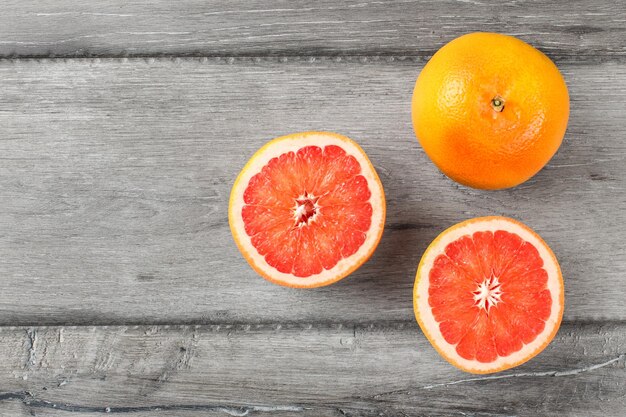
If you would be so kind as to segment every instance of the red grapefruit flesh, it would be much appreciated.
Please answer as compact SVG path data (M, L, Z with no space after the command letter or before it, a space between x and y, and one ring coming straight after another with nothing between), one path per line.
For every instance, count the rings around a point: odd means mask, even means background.
M316 287L330 284L350 274L370 257L379 241L384 227L385 211L384 191L375 170L363 150L353 140L340 135L324 132L307 132L280 137L268 143L253 156L241 172L232 189L229 208L229 221L234 239L245 258L258 273L272 282L291 287Z
M462 222L446 230L433 241L424 254L418 268L414 289L414 309L418 323L431 343L446 360L463 370L474 373L491 373L511 368L525 362L543 350L553 338L560 325L564 303L563 283L559 264L547 244L534 232L522 223L503 217L482 217Z

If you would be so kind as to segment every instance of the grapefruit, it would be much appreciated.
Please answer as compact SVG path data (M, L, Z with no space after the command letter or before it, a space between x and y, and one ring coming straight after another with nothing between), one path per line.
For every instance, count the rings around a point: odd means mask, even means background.
M284 286L304 288L324 286L340 280L354 271L372 255L382 235L386 209L383 187L375 170L364 151L352 140L339 134L324 132L306 132L288 135L274 139L258 150L241 171L232 188L229 206L229 222L233 237L240 251L253 269L267 280Z
M569 98L566 84L555 64L541 52L517 38L495 33L471 33L453 40L436 52L420 73L415 85L412 103L412 117L415 133L426 154L443 173L457 182L474 188L493 189L513 187L531 178L549 161L559 148L566 130L569 114Z
M462 370L473 373L490 373L505 370L524 363L542 351L554 337L560 325L564 306L564 290L560 267L551 249L537 234L524 224L509 218L493 216L472 219L460 223L444 231L430 244L420 261L414 287L414 311L420 327L435 349L449 362Z

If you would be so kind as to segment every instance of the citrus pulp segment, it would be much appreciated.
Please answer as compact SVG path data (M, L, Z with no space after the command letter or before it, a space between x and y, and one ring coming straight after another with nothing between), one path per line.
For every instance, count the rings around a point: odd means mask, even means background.
M474 373L491 373L511 368L529 360L545 348L554 337L560 325L564 303L563 282L559 265L552 251L538 235L525 225L512 219L494 216L472 219L458 224L441 233L429 246L420 261L414 287L414 309L417 320L424 333L434 347L446 360L463 370Z
M232 188L229 207L229 222L235 242L248 262L260 275L277 284L294 287L316 287L332 283L350 274L369 258L378 244L384 227L385 213L384 191L376 172L364 151L351 139L337 134L325 132L306 132L280 137L271 141L254 154L241 172Z

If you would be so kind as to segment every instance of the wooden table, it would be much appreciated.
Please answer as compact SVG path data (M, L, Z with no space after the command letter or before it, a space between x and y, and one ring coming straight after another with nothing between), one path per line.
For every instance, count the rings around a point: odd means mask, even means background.
M0 17L0 233L0 413L4 416L91 416L106 412L134 416L624 416L626 412L626 3L622 1L345 1L138 0L72 1L4 0ZM387 227L375 257L356 273L332 287L305 291L280 288L257 277L238 253L227 226L227 198L236 174L256 149L275 136L302 130L331 130L353 137L365 148L381 176L388 199ZM510 190L487 192L460 187L437 171L416 142L410 122L410 101L414 80L428 58L451 38L479 29L516 35L546 52L562 70L571 93L571 118L563 146L545 169L527 183ZM430 346L413 320L411 293L417 263L427 244L443 229L465 218L491 214L514 216L537 230L555 250L564 271L566 298L565 320L554 342L539 356L519 368L492 376L471 376L448 365Z

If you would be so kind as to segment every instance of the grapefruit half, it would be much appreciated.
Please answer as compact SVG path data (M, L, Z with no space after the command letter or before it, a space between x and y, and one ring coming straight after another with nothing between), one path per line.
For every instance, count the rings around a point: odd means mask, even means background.
M564 306L564 292L562 276L556 257L546 243L526 225L510 218L494 216L471 219L460 223L444 231L430 244L420 261L414 287L414 311L420 327L435 349L450 363L467 372L483 374L501 371L524 363L542 351L554 337L560 325Z
M258 150L245 166L236 180L231 192L229 207L229 222L233 237L241 253L256 272L271 282L290 287L308 288L328 285L341 279L353 272L372 255L382 235L385 218L385 201L383 187L375 170L364 151L352 140L339 134L324 132L306 132L288 135L274 139Z

